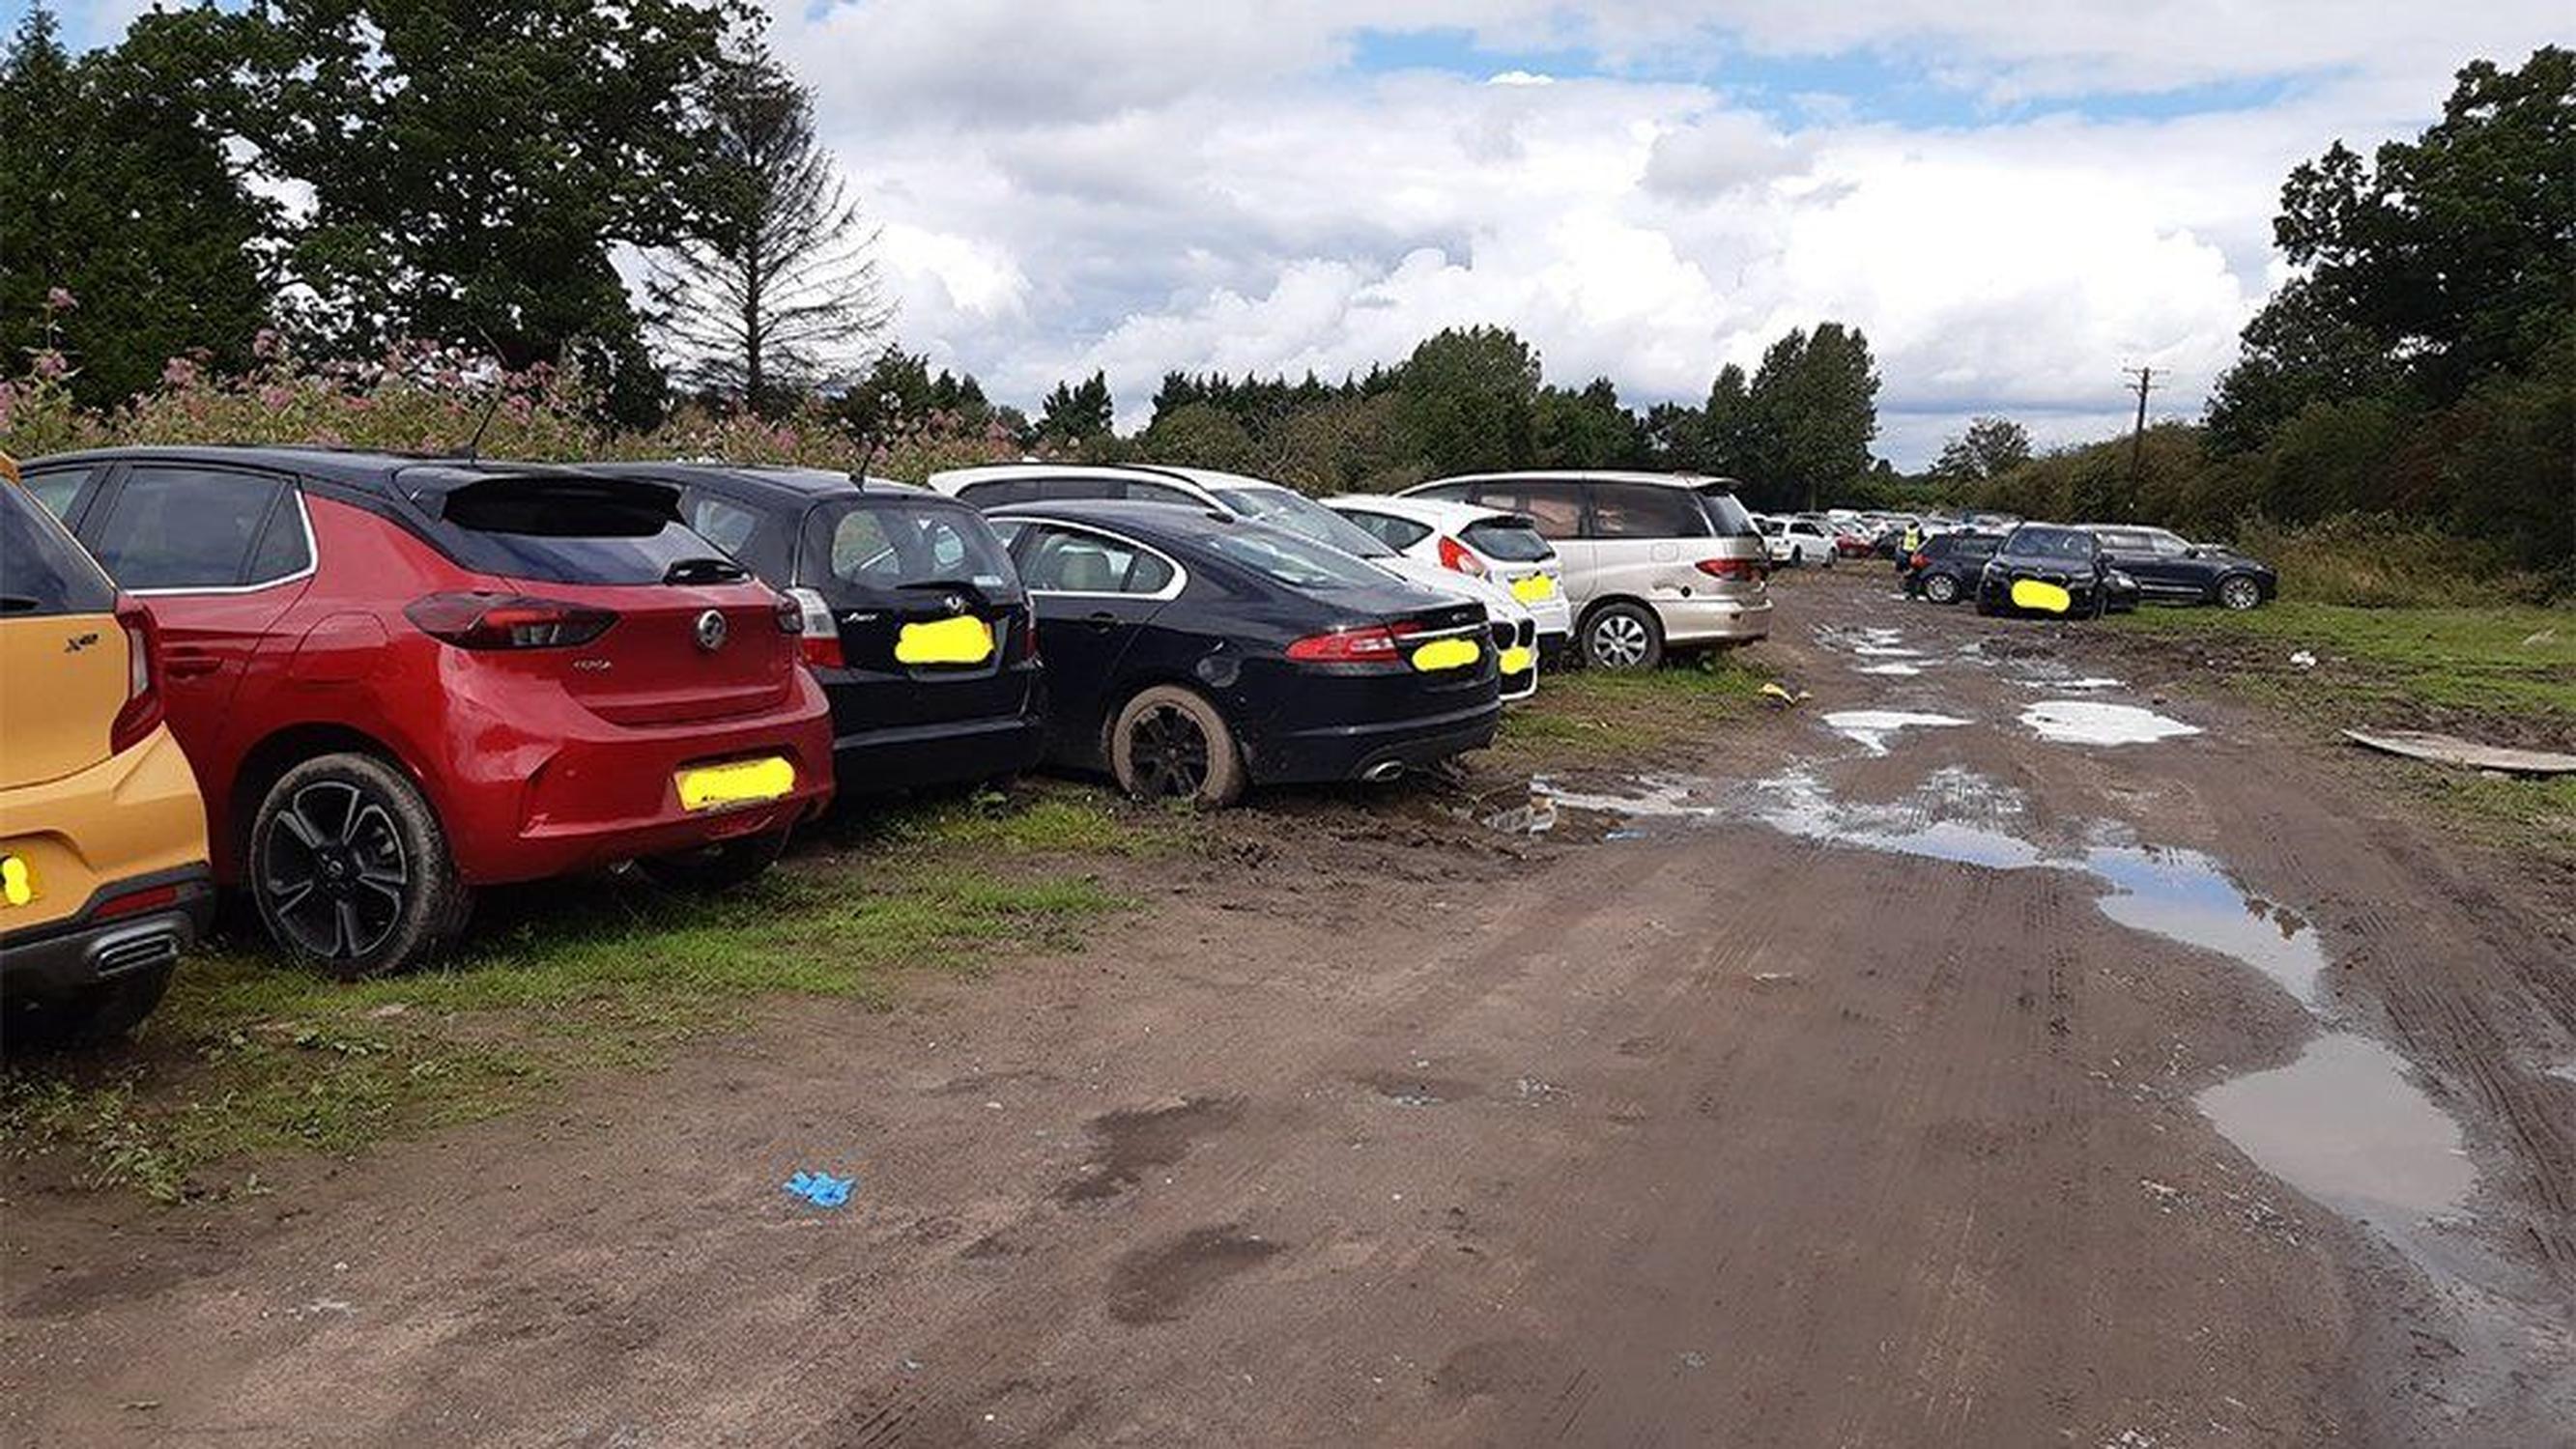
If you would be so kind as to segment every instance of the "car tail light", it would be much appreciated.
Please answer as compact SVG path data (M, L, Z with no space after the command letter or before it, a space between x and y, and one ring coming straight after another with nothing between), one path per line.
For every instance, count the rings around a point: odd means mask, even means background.
M1420 626L1409 621L1342 629L1306 637L1293 642L1286 651L1289 659L1300 662L1325 663L1359 663L1392 661L1400 655L1404 639L1419 632Z
M1919 570L1927 568L1930 560L1927 553L1918 551L1912 554L1909 560L1909 564L1912 569Z
M156 623L147 609L135 598L120 595L116 602L115 617L125 633L129 662L128 693L110 727L110 754L120 753L143 741L165 719L165 699L159 687L159 638Z
M133 891L110 898L95 907L90 916L91 921L101 921L165 909L176 905L180 897L179 887L173 883Z
M837 669L845 667L846 661L838 628L827 601L816 591L806 587L787 590L781 608L781 629L799 636L800 657L807 666L814 668ZM787 621L791 610L796 618L792 628Z
M479 650L510 650L573 647L595 640L617 621L612 611L535 597L477 592L455 592L430 595L413 602L404 611L407 618L425 633L457 647Z
M1021 621L1022 659L1032 661L1037 660L1040 655L1036 616L1032 608Z
M1485 577L1489 571L1483 560L1456 539L1443 535L1438 539L1438 558L1443 567L1476 577Z
M1746 582L1758 581L1765 571L1759 562L1747 559L1717 558L1699 560L1695 566L1701 573L1723 580Z

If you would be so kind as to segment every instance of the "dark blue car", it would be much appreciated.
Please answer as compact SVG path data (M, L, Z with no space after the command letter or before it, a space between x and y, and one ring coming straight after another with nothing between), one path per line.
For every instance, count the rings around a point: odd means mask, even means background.
M1151 503L1068 500L1008 506L986 516L1005 540L1035 608L1048 678L1048 758L1069 768L1109 770L1132 795L1213 805L1231 803L1250 784L1382 780L1491 743L1501 715L1497 661L1481 603L1428 591L1312 539L1216 512Z

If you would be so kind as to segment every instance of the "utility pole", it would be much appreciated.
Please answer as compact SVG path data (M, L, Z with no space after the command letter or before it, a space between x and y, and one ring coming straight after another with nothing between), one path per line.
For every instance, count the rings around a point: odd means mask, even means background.
M2154 386L2152 366L2141 366L2133 369L2125 369L2123 373L2135 377L2132 386L2138 398L2130 462L2130 476L2133 486L2142 480L2142 447L2147 408L2148 395Z

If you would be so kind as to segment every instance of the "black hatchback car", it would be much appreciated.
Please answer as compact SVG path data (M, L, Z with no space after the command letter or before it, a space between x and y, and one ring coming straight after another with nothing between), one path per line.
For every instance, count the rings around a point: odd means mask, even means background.
M2250 610L2277 595L2277 573L2268 565L2220 547L2194 544L2167 530L2133 525L2084 525L2099 541L2112 566L2136 579L2143 595L2156 601L2189 604L2212 603L2234 611Z
M1979 614L2040 613L2064 617L2096 617L2126 605L2132 586L2110 566L2092 532L2077 527L2025 523L2011 531L1981 568L1976 599Z
M585 471L657 481L681 488L681 513L690 526L803 608L805 659L824 687L833 715L836 784L842 796L997 778L1032 767L1041 757L1045 734L1043 677L1029 601L1004 546L980 514L960 502L908 485L821 470L675 463L598 464Z
M1309 538L1213 511L1119 500L1008 505L986 516L1005 539L1034 604L1048 665L1049 756L1067 768L1108 768L1130 794L1214 806L1237 800L1247 785L1385 779L1491 743L1501 715L1499 666L1481 603L1424 590Z
M1904 562L1903 589L1908 596L1921 596L1936 604L1948 605L1975 592L1985 562L1996 554L2004 538L2000 534L1954 531L1929 536Z

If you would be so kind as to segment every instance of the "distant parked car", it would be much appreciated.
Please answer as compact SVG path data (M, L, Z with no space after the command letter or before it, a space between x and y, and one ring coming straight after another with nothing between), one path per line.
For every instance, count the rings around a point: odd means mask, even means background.
M299 449L168 447L73 453L28 464L29 488L59 508L113 577L148 602L162 634L170 723L205 792L216 880L245 889L273 939L290 956L348 976L393 968L432 953L465 922L471 889L632 860L660 881L704 889L739 883L770 866L793 826L821 809L831 793L829 712L818 684L798 662L800 611L680 522L678 488L551 467Z
M1922 597L1936 604L1948 605L1975 592L1985 561L1993 556L2004 539L1999 535L1963 531L1938 534L1928 537L1908 559L1902 583L1905 594Z
M1214 470L1139 464L1105 465L1023 463L987 465L933 474L929 486L984 510L1023 500L1118 499L1198 507L1265 523L1358 557L1429 590L1476 599L1485 604L1497 647L1506 654L1505 699L1523 699L1534 693L1538 684L1537 620L1530 608L1493 580L1400 550L1313 499L1272 481Z
M802 617L799 650L832 704L836 785L842 797L997 778L1035 766L1044 749L1043 679L1034 619L1007 550L979 512L957 500L910 485L822 470L664 463L598 465L589 471L676 486L686 523L797 603Z
M2162 603L2213 603L2231 610L2248 610L2277 596L2277 574L2270 566L2219 546L2192 544L2168 530L2127 525L2080 525L2095 534L2112 564L2135 579L2144 597Z
M16 478L0 456L0 771L0 1004L8 1010L0 1039L39 1038L92 1042L122 1035L143 1020L161 1000L181 956L204 935L214 903L204 812L195 777L166 723L165 675L155 623L140 601L123 593Z
M1033 599L1048 667L1051 759L1068 767L1107 768L1132 795L1218 806L1234 802L1248 785L1386 779L1490 743L1502 713L1497 655L1482 607L1471 599L1425 592L1339 550L1268 525L1208 511L1110 500L1009 505L991 514Z
M1981 570L1976 602L1979 614L2041 613L2062 617L2097 617L2110 610L2116 586L2110 576L2114 573L2091 532L2060 525L2023 524L2008 534Z
M1767 586L1768 557L1760 534L1736 497L1732 479L1644 473L1531 471L1448 478L1417 486L1401 495L1469 502L1527 517L1558 551L1574 616L1579 657L1600 668L1652 668L1670 649L1746 642L1767 636L1773 606Z
M1830 568L1838 555L1833 539L1822 524L1808 518L1754 515L1764 538L1771 563L1796 567L1814 564Z
M1833 539L1835 553L1839 559L1865 558L1874 552L1876 533L1867 523L1854 520L1836 526Z

